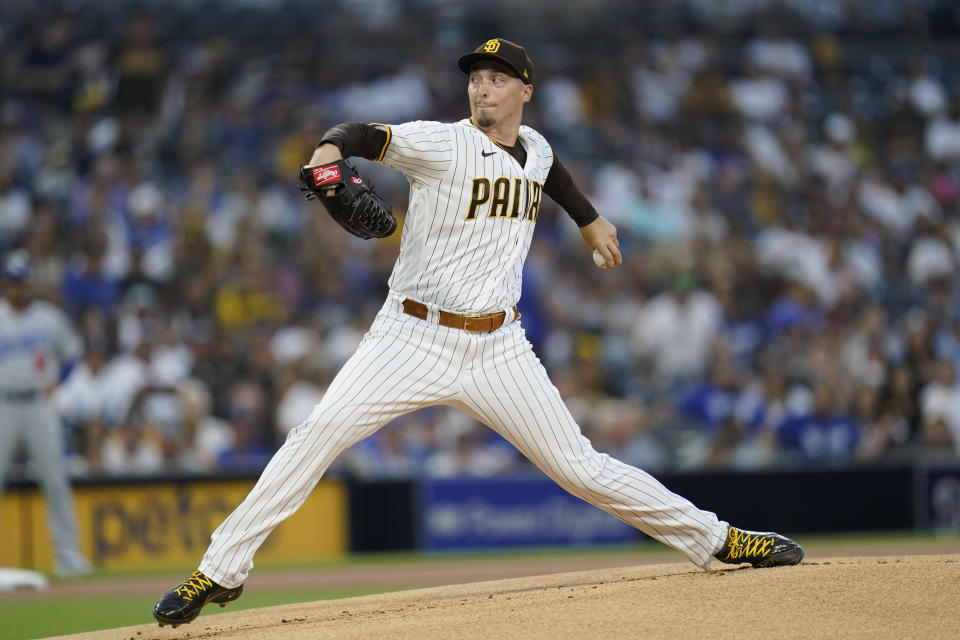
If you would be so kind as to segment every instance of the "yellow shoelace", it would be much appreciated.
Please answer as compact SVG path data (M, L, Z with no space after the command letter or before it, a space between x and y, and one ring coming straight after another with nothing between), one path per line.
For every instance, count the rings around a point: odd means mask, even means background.
M750 557L755 557L762 558L768 556L771 552L773 548L775 540L771 537L760 536L752 535L732 527L729 529L730 547L727 557L729 559L736 559Z
M190 578L177 587L177 594L185 600L190 601L197 596L203 591L208 588L213 587L213 582L197 569Z

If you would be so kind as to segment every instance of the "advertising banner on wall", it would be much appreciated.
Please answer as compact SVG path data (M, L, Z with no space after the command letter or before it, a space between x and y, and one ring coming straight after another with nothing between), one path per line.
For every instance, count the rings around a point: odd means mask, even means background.
M102 568L148 568L191 565L198 563L209 542L210 534L252 488L255 480L232 479L211 481L94 485L77 486L74 493L82 550L95 566ZM316 558L343 555L348 547L345 488L340 482L324 481L318 485L301 509L277 528L257 553L257 562ZM13 490L6 493L0 506L0 537L13 544L0 545L0 565L45 570L52 568L52 551L47 528L43 493L34 488Z
M569 494L545 477L525 478L465 479L432 480L424 484L421 496L421 547L428 550L455 550L552 545L581 545L631 542L639 539L639 532L616 518Z

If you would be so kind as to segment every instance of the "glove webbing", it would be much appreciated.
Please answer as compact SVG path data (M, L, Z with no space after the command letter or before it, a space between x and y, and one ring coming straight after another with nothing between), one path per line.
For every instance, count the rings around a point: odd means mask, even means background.
M370 193L364 194L356 204L352 212L350 222L355 228L360 236L366 239L371 238L382 238L390 235L396 230L397 222L394 217L384 212L378 200L372 196L372 188Z

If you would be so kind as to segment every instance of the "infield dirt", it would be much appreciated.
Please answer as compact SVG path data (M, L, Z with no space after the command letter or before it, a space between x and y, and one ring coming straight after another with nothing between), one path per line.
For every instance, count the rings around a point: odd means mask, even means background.
M201 616L193 623L176 629L149 624L58 637L73 640L113 640L224 639L289 640L390 638L399 640L532 638L547 639L667 638L674 640L713 638L960 638L960 553L932 555L812 556L800 566L759 570L721 566L704 573L687 562L607 568L477 582Z

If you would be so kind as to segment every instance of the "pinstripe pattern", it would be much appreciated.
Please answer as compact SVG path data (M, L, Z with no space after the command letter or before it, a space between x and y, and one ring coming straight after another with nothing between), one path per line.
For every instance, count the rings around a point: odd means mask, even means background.
M386 127L389 135L381 162L403 172L410 183L410 200L398 259L390 278L390 294L366 336L307 419L291 431L249 495L214 533L199 570L224 587L239 587L252 567L255 552L275 526L297 510L337 455L400 415L431 405L444 404L460 408L496 430L564 489L682 552L697 565L706 568L724 541L728 525L673 493L648 474L595 451L573 419L510 310L506 325L491 333L475 334L436 325L437 309L469 314L483 314L512 308L519 299L522 268L533 234L535 216L531 215L535 183L544 184L554 158L549 145L537 132L523 125L519 131L528 156L524 167L466 119L457 123L415 122ZM401 302L410 296L428 307L427 321L403 314ZM507 180L511 202L498 209L492 207L497 179ZM472 203L475 179L489 181L490 197L484 204Z
M302 424L291 430L284 444L276 453L247 497L213 533L211 543L200 565L201 571L223 586L238 586L252 567L253 554L273 528L300 507L333 460L345 449L374 433L392 419L421 407L443 403L455 395L458 375L464 366L464 350L469 344L466 332L449 330L438 337L431 326L403 314L396 299L391 297L356 351L337 375L321 401Z
M547 141L533 129L522 125L520 135L529 155L523 168L511 155L499 147L467 119L456 123L412 122L388 127L391 137L382 159L383 164L401 171L411 183L411 195L398 259L389 281L392 290L436 307L463 314L485 314L513 307L520 297L522 267L532 239L535 221L524 220L525 207L530 201L531 181L545 182L553 161L553 153ZM490 201L481 207L475 220L464 221L470 205L472 178L507 179L510 186L509 213L515 197L521 201L520 216L489 218ZM516 179L520 181L520 193L512 193Z
M473 384L464 382L465 409L506 438L551 478L570 493L606 511L655 538L683 552L698 566L708 567L712 556L722 545L727 525L710 512L700 510L687 500L671 492L649 474L597 452L581 432L517 324L499 332L479 337L479 354L471 370L475 379Z
M580 431L526 339L518 321L489 334L473 334L415 319L402 313L400 296L392 292L364 340L336 377L321 402L301 425L292 430L248 496L214 533L199 569L221 586L234 587L242 583L253 566L253 555L274 527L297 510L337 455L399 416L426 406L445 404L461 408L500 433L564 489L686 554L697 566L706 567L723 542L727 524L671 492L649 474L596 452Z

